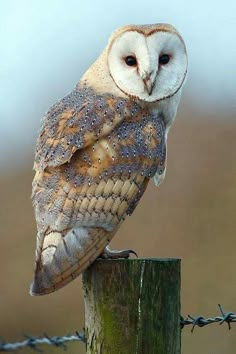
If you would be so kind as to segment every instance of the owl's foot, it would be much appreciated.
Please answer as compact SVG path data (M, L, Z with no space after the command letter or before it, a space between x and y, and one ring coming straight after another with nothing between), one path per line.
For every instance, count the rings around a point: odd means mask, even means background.
M107 259L114 259L125 258L129 258L130 254L134 254L137 258L138 257L137 253L133 250L128 249L120 250L112 250L108 247L110 246L106 246L106 247L100 257L100 258Z

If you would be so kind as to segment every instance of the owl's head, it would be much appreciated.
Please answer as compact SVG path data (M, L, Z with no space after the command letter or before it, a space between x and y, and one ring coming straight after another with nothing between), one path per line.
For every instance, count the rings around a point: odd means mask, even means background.
M182 87L187 71L187 56L185 44L182 38L173 26L166 24L151 25L137 26L132 25L123 27L115 31L110 40L108 47L108 58L107 56L109 71L111 76L118 88L126 94L132 97L136 97L147 102L153 102L161 100L173 95Z

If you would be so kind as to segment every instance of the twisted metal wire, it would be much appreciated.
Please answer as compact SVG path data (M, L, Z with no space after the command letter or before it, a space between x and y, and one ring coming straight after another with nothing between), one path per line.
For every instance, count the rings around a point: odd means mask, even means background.
M185 320L182 316L180 323L182 328L185 326L190 325L192 326L191 331L192 332L193 332L196 326L201 327L214 323L219 323L221 326L223 323L227 323L229 330L231 329L231 323L236 322L236 314L232 312L225 312L220 304L218 304L220 310L221 316L212 317L208 318L205 318L202 316L193 317L192 315L188 315L188 316Z
M10 352L22 349L26 347L30 348L40 353L44 352L38 346L44 344L48 345L52 345L65 350L67 349L67 343L74 341L80 341L84 343L86 342L85 334L83 333L75 332L75 335L61 336L56 336L50 337L46 335L43 337L34 337L26 336L26 339L20 342L12 343L8 343L0 340L0 352ZM219 305L221 316L206 318L202 316L192 317L194 316L190 315L185 319L181 316L180 320L180 324L181 328L189 325L192 326L191 331L192 333L196 326L201 327L214 323L218 323L221 325L226 322L230 331L231 327L231 323L236 322L236 314L232 312L225 312L220 304Z
M74 341L80 341L84 343L85 343L85 334L83 333L75 332L75 334L73 335L61 336L56 336L50 337L45 334L44 337L36 337L26 336L26 339L20 342L13 343L1 342L0 343L0 352L10 352L19 350L27 347L36 351L37 352L42 353L43 351L38 346L44 344L48 345L52 345L56 347L58 347L65 350L67 349L67 345L66 343Z

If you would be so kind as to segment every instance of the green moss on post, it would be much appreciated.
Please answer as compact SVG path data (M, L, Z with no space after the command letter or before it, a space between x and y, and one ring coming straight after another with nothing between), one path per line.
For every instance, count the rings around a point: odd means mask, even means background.
M83 275L83 279L85 306L85 319L87 342L87 354L180 354L180 259L120 259L118 260L97 260Z

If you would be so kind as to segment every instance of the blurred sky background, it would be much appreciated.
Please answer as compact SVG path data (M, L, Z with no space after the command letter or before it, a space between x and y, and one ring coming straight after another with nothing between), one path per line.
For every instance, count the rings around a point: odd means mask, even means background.
M235 248L236 224L236 0L219 1L205 0L192 1L182 0L144 0L97 1L91 0L0 0L0 227L0 337L14 341L22 338L24 334L40 335L46 332L50 335L64 335L83 328L83 299L80 277L60 291L45 297L29 297L28 292L33 273L36 227L30 198L35 143L42 116L55 101L68 93L78 81L83 73L97 57L105 46L112 31L118 27L129 23L142 24L165 22L175 25L185 39L189 57L189 75L175 123L169 134L167 174L164 183L157 189L151 181L134 214L125 221L112 242L112 248L134 248L141 257L177 257L182 259L182 313L209 316L218 314L217 303L221 303L227 311L236 311L236 267ZM235 354L236 342L236 324L232 324L232 330L216 325L196 330L192 336L189 327L183 330L182 354ZM69 346L69 353L84 353L84 348L76 344ZM45 348L45 353L56 353L59 351Z
M12 167L22 163L33 145L40 118L53 102L68 93L105 46L112 30L122 25L132 23L145 23L168 22L174 24L179 30L186 41L189 57L189 73L187 87L185 93L197 110L219 112L224 113L225 110L236 112L236 52L235 38L236 16L236 2L232 0L219 1L207 0L190 1L182 0L159 1L155 0L144 1L120 0L116 2L108 1L52 0L48 1L24 0L0 0L0 121L1 125L0 134L0 163Z

